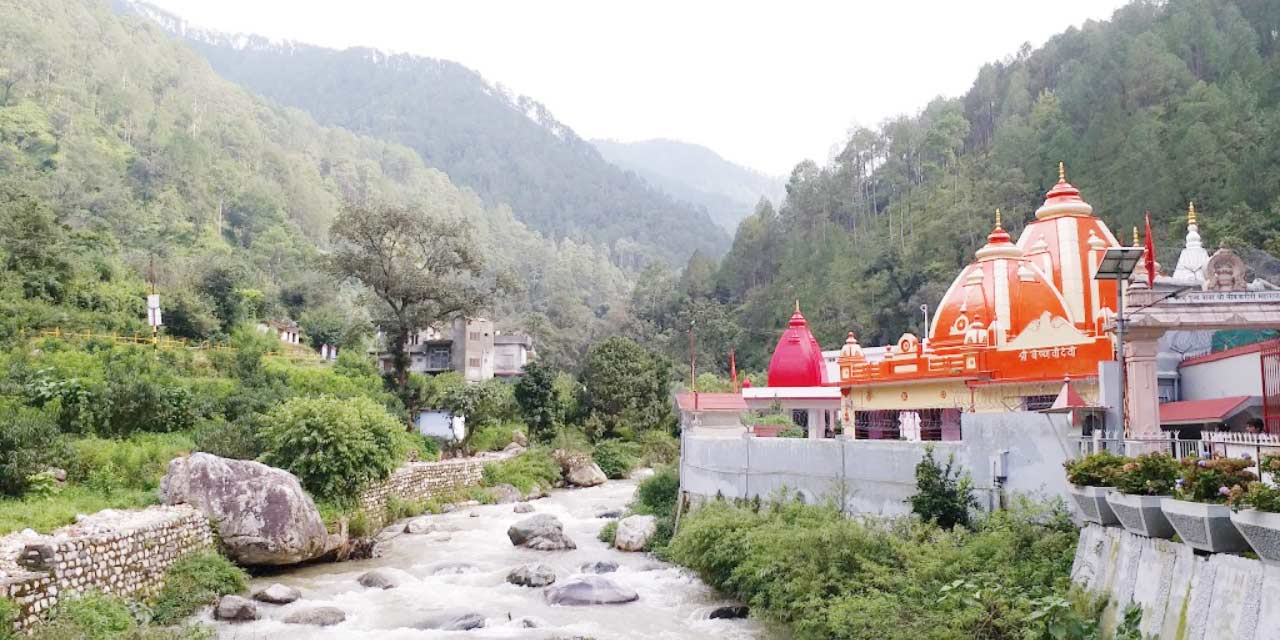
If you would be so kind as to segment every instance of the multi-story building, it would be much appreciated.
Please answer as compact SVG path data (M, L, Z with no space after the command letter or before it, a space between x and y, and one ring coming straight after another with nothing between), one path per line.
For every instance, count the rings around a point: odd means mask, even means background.
M525 366L535 355L531 337L523 333L501 334L491 320L483 318L459 318L454 319L447 328L430 327L417 331L409 336L406 346L411 372L433 375L447 371L458 371L469 382L477 382L494 378L519 375ZM391 356L384 348L385 335L380 332L378 336L378 353L380 364L384 371L392 370Z

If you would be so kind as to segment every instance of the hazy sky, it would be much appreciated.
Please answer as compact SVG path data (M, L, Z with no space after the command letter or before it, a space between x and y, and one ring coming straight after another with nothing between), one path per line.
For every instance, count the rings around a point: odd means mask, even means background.
M968 89L981 64L1013 54L1024 41L1039 47L1049 36L1090 19L1107 19L1123 0L1034 1L1030 0L825 2L789 1L652 0L624 3L615 1L361 0L149 0L199 25L337 47L360 45L454 60L479 71L489 80L535 98L583 137L631 140L666 137L704 144L731 160L780 176L805 157L823 162L854 124L872 125L895 114L915 112L936 95L956 96Z

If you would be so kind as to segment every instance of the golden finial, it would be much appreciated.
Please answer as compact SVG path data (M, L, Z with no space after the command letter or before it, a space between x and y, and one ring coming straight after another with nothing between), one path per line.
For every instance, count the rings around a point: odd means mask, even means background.
M1196 213L1194 205L1194 201L1190 201L1188 209L1187 222L1188 225L1197 225L1197 220Z
M1058 167L1059 181L1066 182L1065 166L1064 162L1060 161Z
M1139 246L1140 244L1138 229L1135 225L1133 228L1132 235L1133 241L1131 246Z
M1002 223L1001 211L998 207L995 211L995 229L999 230L1003 230Z
M795 313L800 313L800 307L798 299L796 299L795 304Z

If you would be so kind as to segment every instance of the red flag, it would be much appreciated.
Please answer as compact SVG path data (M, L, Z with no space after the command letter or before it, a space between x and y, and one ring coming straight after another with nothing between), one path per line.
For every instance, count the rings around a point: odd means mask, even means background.
M1156 269L1155 252L1149 210L1145 215L1145 245L1144 260L1147 273L1148 287L1153 286L1156 273Z

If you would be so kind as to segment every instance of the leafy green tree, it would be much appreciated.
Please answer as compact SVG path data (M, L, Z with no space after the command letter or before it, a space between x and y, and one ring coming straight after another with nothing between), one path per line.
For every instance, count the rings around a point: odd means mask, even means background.
M56 303L62 302L71 286L74 273L73 267L65 253L65 230L57 222L52 211L45 205L29 195L0 190L0 246L4 251L4 268L19 276L24 297Z
M911 510L925 521L934 523L945 529L951 529L958 525L968 527L971 523L970 510L977 507L978 503L972 492L972 482L968 475L954 468L954 454L950 455L945 465L940 465L935 458L933 447L927 447L924 456L915 468L917 493L910 498Z
M546 365L536 361L526 365L513 390L515 399L520 406L521 416L530 431L529 435L539 442L548 442L553 439L558 428L563 420L562 407L555 384L556 372Z
M645 349L633 341L623 337L611 337L593 346L588 354L582 377L585 386L584 403L596 439L628 436L647 430L672 428L674 422L669 394L670 366L666 359Z

